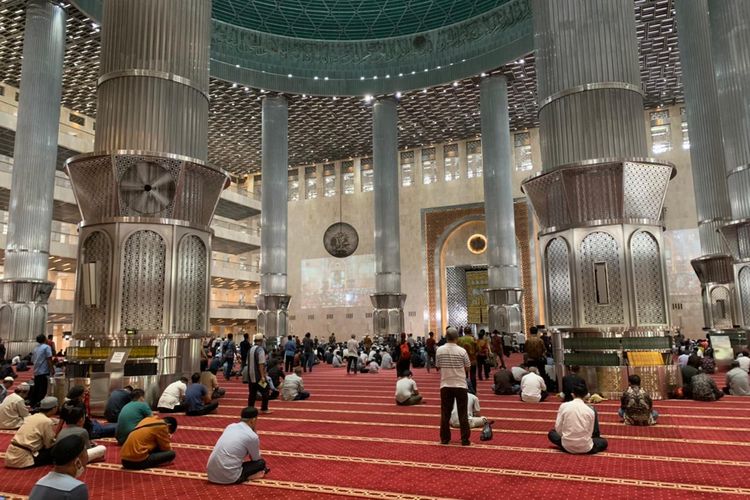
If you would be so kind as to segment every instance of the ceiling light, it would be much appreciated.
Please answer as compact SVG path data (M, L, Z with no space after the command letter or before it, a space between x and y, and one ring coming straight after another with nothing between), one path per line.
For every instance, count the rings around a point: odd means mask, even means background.
M292 78L293 76L290 72L287 76L288 78Z
M318 76L314 76L314 80L319 80L319 77Z
M396 98L399 99L401 98L402 94L400 91L397 91L395 95Z
M456 81L454 81L452 85L454 86L452 87L456 87L458 86L458 82Z
M373 99L373 96L368 94L364 96L365 103L366 102L370 103Z
M488 75L484 72L482 72L480 76L482 77L486 77Z

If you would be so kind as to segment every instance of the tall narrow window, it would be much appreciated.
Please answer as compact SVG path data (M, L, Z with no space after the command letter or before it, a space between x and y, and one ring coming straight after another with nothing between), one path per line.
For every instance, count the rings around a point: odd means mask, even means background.
M532 170L533 165L532 162L530 132L521 132L514 134L514 163L516 171L527 171Z
M336 189L336 173L335 164L332 163L324 165L323 181L324 179L324 197L333 197L337 194Z
M423 185L424 184L431 184L437 182L437 173L436 152L436 148L426 148L421 151Z
M467 177L469 178L482 177L483 173L483 169L481 145L481 140L474 140L466 142L467 152Z
M658 154L670 151L672 149L671 136L671 128L669 110L659 110L650 113L650 131L652 142L652 154Z
M687 115L685 107L681 107L680 114L681 112L681 123L682 145L682 149L686 150L690 148L690 142L688 128Z
M299 201L299 173L298 169L289 170L288 177L288 201Z
M414 165L415 151L406 151L400 153L401 175L401 180L402 186L406 187L414 185Z
M260 198L262 191L262 175L255 175L253 179L253 192L256 198Z
M317 169L314 165L309 167L305 167L305 199L316 199L318 194L317 185Z
M460 178L460 165L458 144L449 144L444 146L444 157L445 179L447 181L456 180Z
M373 167L372 158L362 158L361 161L360 171L361 177L361 188L362 192L368 192L373 191L374 187L373 172Z
M341 163L342 191L345 194L353 194L355 190L354 183L354 168L352 160L348 160Z

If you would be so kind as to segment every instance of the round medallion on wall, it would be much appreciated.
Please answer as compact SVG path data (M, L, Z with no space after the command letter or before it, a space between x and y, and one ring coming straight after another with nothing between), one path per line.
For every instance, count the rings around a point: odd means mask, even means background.
M354 227L347 223L337 222L328 227L324 234L324 246L327 252L331 255L338 258L344 258L353 254L357 249L359 240L357 231Z
M477 255L481 254L485 252L487 247L487 239L484 235L480 234L474 234L468 238L467 243L467 247L470 252Z

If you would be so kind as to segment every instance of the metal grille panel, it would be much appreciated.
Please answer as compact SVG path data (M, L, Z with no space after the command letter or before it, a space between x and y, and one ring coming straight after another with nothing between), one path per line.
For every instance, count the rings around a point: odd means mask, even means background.
M166 245L162 237L154 231L142 230L136 232L129 236L124 245L122 275L121 279L122 291L121 329L129 328L147 331L163 331L164 292L166 257Z
M713 328L732 328L732 320L730 312L731 302L730 292L727 287L720 286L712 289L710 296L710 304L713 309L714 307L713 322ZM720 301L724 303L726 314L723 316L719 316L720 309L719 311L718 305Z
M651 234L642 231L633 236L631 243L631 253L633 269L638 324L662 324L666 323L662 269L658 242Z
M110 157L104 156L93 159L76 162L69 167L69 174L83 220L101 217L111 217L117 215L115 206L116 192L113 188L114 184Z
M561 238L555 238L549 242L546 249L547 283L549 310L549 321L552 326L571 326L573 322L571 284L569 262L569 252L567 243Z
M467 292L466 275L465 269L453 267L448 267L446 270L446 290L448 314L446 325L455 326L466 325L468 321Z
M107 306L109 302L109 295L111 260L112 256L110 239L106 234L100 231L95 231L88 236L82 246L82 263L97 263L99 287L98 307L89 307L80 304L77 311L78 317L77 333L107 333ZM78 294L80 298L83 294Z
M178 275L177 286L178 308L175 323L178 332L190 332L203 331L205 327L205 317L207 294L207 249L201 238L195 235L186 235L180 243L178 254Z
M622 295L621 270L619 257L620 251L619 246L615 238L605 232L593 232L584 238L580 247L580 262L583 308L585 323L592 325L615 325L624 323ZM604 262L607 267L609 302L605 304L597 304L596 289L594 275L594 263Z
M661 217L661 212L664 194L666 192L672 171L671 168L639 163L625 163L625 169L623 177L625 198L624 217L646 218L658 221Z
M742 310L741 314L744 319L743 324L747 325L750 320L750 266L745 266L740 271L738 275L739 279L738 285Z

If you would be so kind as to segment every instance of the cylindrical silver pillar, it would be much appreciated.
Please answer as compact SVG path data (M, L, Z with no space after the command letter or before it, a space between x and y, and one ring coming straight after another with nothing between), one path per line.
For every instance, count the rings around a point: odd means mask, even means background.
M264 97L262 105L262 186L261 239L261 280L260 293L257 299L258 310L257 329L273 342L273 337L282 337L286 336L287 310L290 298L287 294L287 267L288 141L288 104L286 98L280 95Z
M133 150L177 154L203 161L207 159L208 103L209 80L209 50L211 23L211 0L106 0L103 11L101 63L98 93L97 126L94 151Z
M403 305L406 297L401 292L399 200L398 145L398 112L396 99L390 97L377 100L373 107L373 140L375 245L376 273L376 293L371 297L375 311L373 315L374 334L378 335L397 334L403 330Z
M710 0L709 4L712 53L715 73L724 150L729 201L734 222L721 229L735 260L735 275L743 326L750 325L750 247L750 2L742 0Z
M643 121L643 105L633 2L629 0L592 1L588 0L532 0L536 52L540 129L543 169L548 172L560 166L585 160L611 158L644 158L647 150L646 133Z
M31 0L27 3L19 102L14 151L14 161L9 206L9 220L4 268L5 278L1 283L4 322L2 326L11 326L10 331L2 333L10 337L8 356L30 352L25 342L33 342L36 335L45 333L47 315L46 304L53 285L47 281L55 172L61 101L61 93L66 26L66 14L61 6L47 0Z
M727 294L734 294L734 281L732 273L712 272L723 270L725 266L710 264L723 262L728 258L723 240L716 230L732 219L727 190L724 156L716 81L713 72L707 0L682 0L675 3L681 64L683 69L683 81L690 139L690 153L702 256L692 262L703 285L704 325L709 328L730 329L735 323L732 319L735 300L730 300L728 304L723 304L725 298L711 289L717 284L722 284ZM717 299L722 301L721 307L716 303Z

